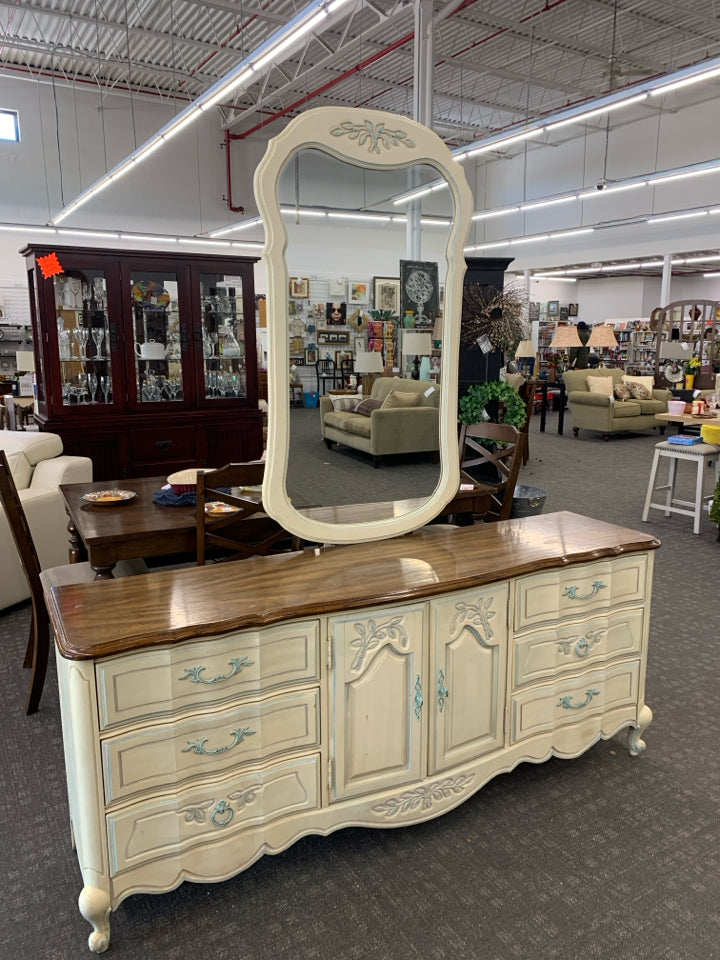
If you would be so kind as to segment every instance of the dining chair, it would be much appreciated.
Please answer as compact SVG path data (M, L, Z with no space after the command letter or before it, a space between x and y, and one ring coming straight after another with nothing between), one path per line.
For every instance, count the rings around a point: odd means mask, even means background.
M44 589L73 584L93 582L96 574L88 562L67 564L42 570L30 528L4 450L0 449L0 499L30 591L32 610L30 633L23 664L24 668L31 668L30 684L26 704L26 715L37 711L43 690L50 644L50 623L44 596ZM132 575L147 572L143 560L132 561L123 561L115 566L113 573L115 577Z
M197 565L205 565L210 550L222 552L219 557L213 555L213 560L232 560L289 551L292 547L291 535L263 511L262 500L258 490L243 492L243 488L260 487L264 477L265 462L230 463L220 468L198 473L196 490L197 496ZM212 504L218 505L214 510Z
M317 391L319 395L324 395L326 386L329 383L332 389L336 387L339 379L339 374L336 367L335 361L331 359L317 360L316 363Z
M473 517L488 522L508 519L512 508L513 496L527 439L524 433L511 425L488 422L462 425L459 438L461 485L471 488L466 493L478 496L485 493L490 495L490 506L484 514Z
M340 385L344 388L349 385L349 379L354 373L354 358L346 358L341 361L340 366Z

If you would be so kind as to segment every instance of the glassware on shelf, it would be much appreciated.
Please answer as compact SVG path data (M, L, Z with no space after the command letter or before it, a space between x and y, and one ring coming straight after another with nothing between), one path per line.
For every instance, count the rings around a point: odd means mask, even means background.
M86 359L86 351L89 335L88 330L82 326L72 331L76 343L78 347L79 359L84 360Z
M227 326L220 329L224 332L222 343L222 355L227 358L238 358L242 356L241 347L234 335L230 326Z
M64 323L62 317L58 316L57 321L58 336L59 354L60 360L70 360L71 358L70 333L64 329Z
M91 372L87 376L88 391L91 403L95 403L98 386L98 378L96 374Z
M211 336L205 330L203 333L203 354L205 359L211 359L214 355L214 345L212 341Z
M169 331L167 342L165 349L165 360L181 360L181 348L179 336L176 331Z
M102 376L100 379L100 385L104 400L105 403L109 403L109 397L111 392L112 386L112 381L110 376Z
M104 328L98 327L94 327L91 332L93 341L95 345L95 356L91 359L100 360L104 359L102 352L102 346L105 336L105 332Z

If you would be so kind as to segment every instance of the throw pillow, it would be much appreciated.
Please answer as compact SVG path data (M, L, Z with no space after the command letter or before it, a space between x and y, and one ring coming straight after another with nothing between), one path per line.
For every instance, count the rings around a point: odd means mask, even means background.
M354 395L350 396L329 396L335 412L354 412L362 399L359 395Z
M587 384L589 392L601 394L607 396L613 396L613 382L612 377L597 377L587 376Z
M649 400L653 399L651 391L643 383L635 382L630 382L629 387L633 398L639 400Z
M408 408L416 405L419 395L415 393L395 391L390 391L382 404L382 409L403 408Z
M629 385L625 383L618 383L614 385L613 394L616 400L624 401L623 400L631 399L632 395Z
M654 376L626 375L625 373L622 377L623 382L632 385L632 383L642 383L651 393L654 388Z
M355 413L369 417L373 411L382 407L382 401L371 398L367 398L359 403L355 410Z

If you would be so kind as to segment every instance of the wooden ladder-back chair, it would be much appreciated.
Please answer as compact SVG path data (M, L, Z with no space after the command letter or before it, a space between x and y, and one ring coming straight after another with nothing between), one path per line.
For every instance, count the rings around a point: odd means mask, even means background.
M326 387L329 383L331 389L335 389L340 381L340 374L336 367L335 361L331 359L322 359L315 362L318 395L325 395Z
M537 388L537 380L531 379L522 384L518 391L519 394L526 404L526 419L521 431L525 437L525 442L522 457L522 466L526 465L529 460L529 429L530 421L533 411L535 395Z
M37 711L44 686L50 643L50 624L44 597L44 589L71 584L92 582L97 575L88 562L67 564L42 570L29 525L4 451L0 449L0 498L30 591L32 610L30 634L23 665L31 668L31 677L25 713L30 714ZM121 562L113 569L114 576L124 576L147 572L143 560Z
M485 492L490 494L491 505L487 513L478 519L493 521L508 519L511 513L514 492L527 439L523 432L508 424L498 424L491 421L461 426L459 441L461 485L472 484L475 495ZM498 480L478 478L473 474L486 466L497 472Z
M264 513L259 487L263 483L265 464L261 462L231 463L218 469L197 473L197 565L205 565L209 548L218 548L227 555L221 556L221 560L233 560L291 550L291 535L275 521ZM226 513L221 505L215 510L207 510L207 505L213 502L228 507ZM253 491L242 488L259 488Z

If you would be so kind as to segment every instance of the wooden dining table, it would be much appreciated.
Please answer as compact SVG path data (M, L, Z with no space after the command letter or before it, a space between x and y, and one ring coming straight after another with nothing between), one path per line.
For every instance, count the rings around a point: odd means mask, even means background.
M196 508L194 504L182 506L161 505L154 502L153 495L167 484L166 477L151 477L113 482L106 481L60 485L60 490L68 516L69 558L71 563L87 560L96 572L96 579L112 579L114 566L120 561L138 558L148 558L190 553L196 550ZM121 489L137 493L131 501L108 505L89 504L82 498L86 494L109 489ZM260 493L248 491L242 495L253 502L260 502Z

